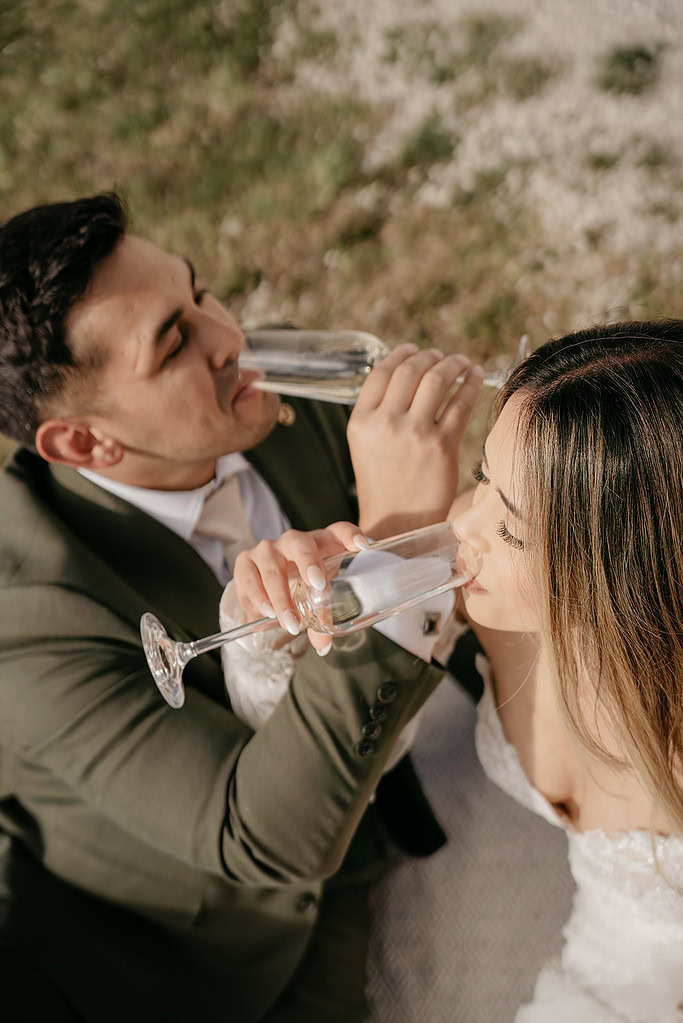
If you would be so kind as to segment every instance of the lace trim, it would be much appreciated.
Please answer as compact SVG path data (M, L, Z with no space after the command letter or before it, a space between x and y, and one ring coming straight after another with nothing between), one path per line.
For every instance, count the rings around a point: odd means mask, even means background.
M575 880L588 888L598 886L603 898L607 884L622 898L651 899L658 915L665 905L683 918L683 836L653 836L649 831L637 830L609 833L601 829L578 832L530 782L522 767L515 749L506 739L495 705L490 663L479 653L474 663L484 682L484 691L479 707L475 738L477 753L487 776L519 803L568 833L570 845L570 862Z

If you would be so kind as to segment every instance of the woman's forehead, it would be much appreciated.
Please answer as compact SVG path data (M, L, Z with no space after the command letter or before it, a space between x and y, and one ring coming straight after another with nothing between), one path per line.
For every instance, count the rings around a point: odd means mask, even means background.
M485 443L486 459L492 473L499 474L507 479L513 475L513 463L517 454L518 442L518 432L522 402L522 398L515 394L506 403L488 436Z

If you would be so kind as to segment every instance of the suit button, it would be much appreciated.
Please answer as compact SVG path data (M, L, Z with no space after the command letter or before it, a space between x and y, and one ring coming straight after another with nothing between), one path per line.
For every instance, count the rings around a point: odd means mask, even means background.
M372 721L363 725L361 731L364 738L372 740L378 738L381 733L381 727L376 721Z
M398 688L392 681L384 684L377 689L377 698L380 703L387 704L393 702L397 696Z
M296 904L297 911L303 913L315 906L317 901L316 897L313 893L307 892L302 894L301 894Z
M375 721L380 723L386 720L388 713L386 707L381 702L377 702L372 706L370 708L369 713L371 718Z
M368 739L362 739L355 747L356 754L360 757L365 757L375 752L375 744Z

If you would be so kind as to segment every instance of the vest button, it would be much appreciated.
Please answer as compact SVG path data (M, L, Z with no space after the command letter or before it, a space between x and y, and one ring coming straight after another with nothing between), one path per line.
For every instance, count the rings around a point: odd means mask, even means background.
M299 896L296 905L297 911L303 913L315 906L317 900L315 895L310 892L305 892Z
M381 733L381 727L377 722L373 721L364 724L361 731L364 738L372 740L378 738Z
M370 707L369 712L370 717L373 721L381 723L386 720L388 714L386 706L378 701Z

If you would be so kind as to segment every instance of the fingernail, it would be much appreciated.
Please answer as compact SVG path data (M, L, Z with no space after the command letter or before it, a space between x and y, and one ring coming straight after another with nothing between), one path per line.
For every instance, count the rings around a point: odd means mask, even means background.
M330 652L332 645L332 640L330 640L327 646L323 648L319 649L320 648L315 648L318 656L322 657L326 656Z
M366 550L369 548L370 544L369 540L362 534L355 534L352 539L354 544L361 550Z
M417 352L419 349L417 345L409 342L410 343L405 343L399 346L403 351L408 351Z
M443 351L437 348L432 348L431 351L438 355L438 356L443 357L444 354Z
M474 376L482 378L485 376L485 370L481 366L477 365L470 369L470 373Z
M311 566L307 571L308 580L311 586L317 590L321 591L325 589L326 585L326 580L325 576L319 567L315 566Z
M277 617L276 613L273 608L269 603L264 603L260 605L261 616L274 619Z
M294 636L298 635L300 632L300 627L295 615L292 611L286 610L288 611L283 612L280 619L281 623L288 633Z

